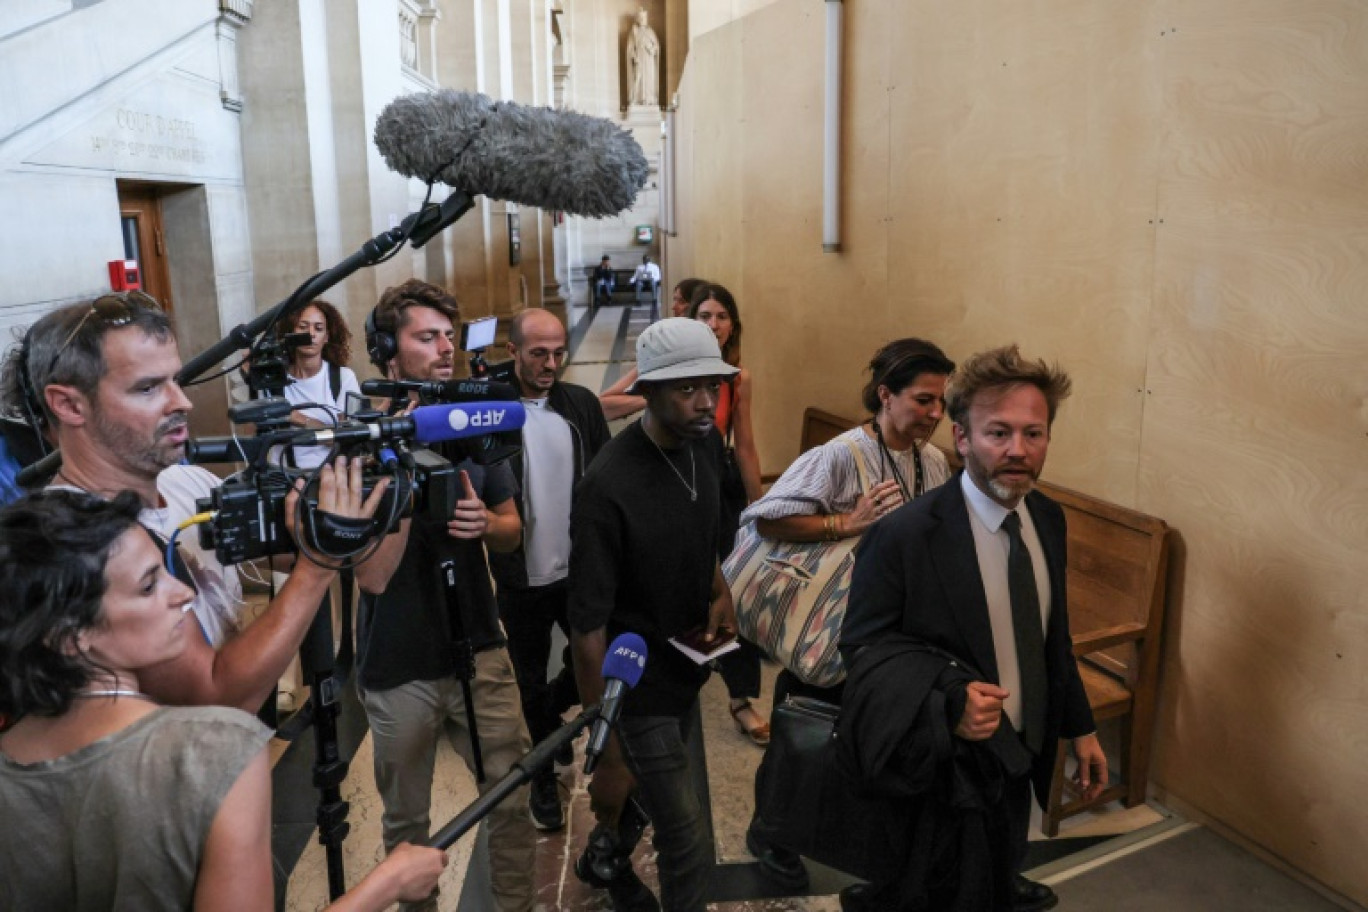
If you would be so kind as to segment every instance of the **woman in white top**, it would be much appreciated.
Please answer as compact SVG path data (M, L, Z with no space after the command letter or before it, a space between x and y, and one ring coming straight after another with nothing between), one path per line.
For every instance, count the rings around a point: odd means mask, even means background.
M177 658L194 632L188 611L195 592L165 569L162 548L139 522L140 500L130 491L111 500L71 490L48 490L0 510L0 585L9 596L0 602L0 826L0 908L16 911L66 909L88 912L111 910L267 910L273 907L269 730L248 713L225 707L162 707L139 690L146 669ZM403 844L330 909L378 910L428 896L446 864L445 852Z
M284 395L294 405L311 407L299 408L291 415L291 422L302 427L320 429L333 427L346 413L349 394L360 397L360 388L354 372L346 366L350 359L350 331L340 312L328 302L318 298L303 309L290 323L277 325L277 332L308 333L311 341L292 350L288 367L289 382ZM293 449L295 463L299 468L312 469L321 464L330 449L325 446L300 446Z
M945 385L955 366L934 343L908 337L888 343L875 353L868 367L872 376L862 392L862 404L873 417L859 426L801 455L760 499L751 504L742 515L738 547L748 534L781 541L820 541L859 536L878 519L917 496L950 480L951 472L943 453L929 442L943 415ZM787 889L806 888L808 875L798 855L769 841L753 819L746 841L764 874ZM802 695L840 704L843 683L825 689L806 684L785 668L775 681L774 706L790 695ZM848 441L853 444L863 462L870 489L864 492ZM763 793L766 777L780 774L763 762L757 773L756 795Z
M872 376L862 393L863 406L872 414L871 420L800 456L759 500L750 505L741 518L742 525L754 522L761 536L784 541L809 541L858 536L877 519L907 501L947 481L951 473L944 455L928 442L943 416L945 383L955 366L936 345L911 337L888 343L876 353L868 366ZM854 442L864 460L871 490L863 493L847 440Z
M944 454L929 442L943 415L945 384L955 365L935 344L914 337L891 341L875 353L868 367L872 376L862 392L862 404L873 416L863 424L799 456L761 499L751 504L741 516L742 535L749 533L780 541L818 541L860 536L875 521L918 495L948 481L952 474ZM838 690L810 688L785 671L776 683L776 704L789 693L804 693L839 703ZM860 477L847 441L852 442L862 458L870 490L861 492Z
M275 326L278 333L308 333L310 338L307 344L297 346L291 351L288 372L290 383L284 390L285 398L297 407L290 415L291 423L303 428L324 429L334 427L346 415L349 395L361 396L357 378L349 366L351 333L340 312L325 300L315 299L292 320L283 320ZM297 656L279 681L277 709L282 712L292 712L298 705L298 694L304 681ZM312 470L323 464L330 450L330 446L292 446L291 453L296 468ZM344 585L350 592L351 578L349 570L331 589L325 605L351 606L351 598L342 598ZM284 585L288 574L274 572L276 589Z

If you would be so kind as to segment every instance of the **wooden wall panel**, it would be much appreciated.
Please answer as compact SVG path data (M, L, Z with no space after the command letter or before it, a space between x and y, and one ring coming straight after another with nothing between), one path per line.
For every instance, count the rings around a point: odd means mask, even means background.
M1075 378L1075 394L1060 412L1049 475L1061 483L1123 502L1134 502L1153 246L1158 95L1152 88L1158 38L1145 4L1109 5L1080 0L1007 5L968 3L944 7L936 16L899 17L894 38L898 59L907 62L890 86L892 141L890 240L889 303L903 318L903 334L926 335L958 360L987 346L1016 342L1030 355L1061 361Z
M1339 891L1364 902L1368 880L1359 856L1368 839L1368 809L1350 797L1368 791L1365 650L1368 638L1368 306L1368 10L1358 2L1177 3L1167 9L1163 79L1166 136L1160 170L1153 333L1141 459L1140 508L1166 518L1182 534L1187 550L1186 590L1169 641L1156 775L1168 789Z
M807 0L779 0L696 40L683 105L693 129L687 266L734 287L746 322L745 358L757 377L756 419L763 467L778 470L796 454L799 417L807 404L854 416L868 354L889 337L917 334L939 341L954 358L1007 340L1066 365L1077 385L1057 428L1048 473L1054 480L1164 518L1177 532L1182 560L1170 622L1154 776L1166 790L1356 902L1368 904L1368 871L1356 857L1368 840L1368 807L1356 798L1367 786L1368 711L1368 305L1368 7L1357 0L1144 0L1122 5L1063 0L940 3L875 0L847 5L844 242L840 256L820 252L822 6Z
M767 53L746 56L744 225L746 232L744 295L739 301L746 327L742 354L756 381L756 434L766 465L779 469L797 454L797 428L804 407L816 405L846 414L858 414L859 370L871 349L869 341L882 333L881 317L868 311L871 303L882 308L886 270L886 183L874 176L887 174L886 99L854 93L847 96L843 178L846 188L842 225L846 253L822 253L823 75L825 12L823 4L777 3L745 19L746 48L766 47ZM878 40L886 10L853 4L846 7L850 46L862 49L847 61L851 81L881 83L886 79L887 42ZM775 46L776 33L786 37Z

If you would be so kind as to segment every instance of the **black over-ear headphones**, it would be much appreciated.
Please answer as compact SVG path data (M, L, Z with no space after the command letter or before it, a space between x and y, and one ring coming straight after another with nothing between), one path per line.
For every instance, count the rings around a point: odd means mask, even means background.
M382 371L387 370L389 362L397 355L398 349L397 343L393 332L379 328L376 321L378 305L368 314L365 324L365 333L368 356L373 364Z
M31 329L23 335L17 367L17 381L28 419L39 442L41 451L45 454L49 452L43 430L47 425L46 410L33 385L29 369Z

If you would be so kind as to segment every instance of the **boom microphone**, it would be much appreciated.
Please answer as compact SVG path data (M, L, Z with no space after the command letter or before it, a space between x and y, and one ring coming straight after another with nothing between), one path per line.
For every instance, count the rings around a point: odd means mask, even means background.
M363 395L397 399L416 391L424 400L446 402L517 401L520 397L518 390L509 383L480 380L414 381L375 379L362 381L361 388Z
M644 640L635 633L623 633L613 640L609 647L602 666L602 676L606 682L598 717L595 721L586 747L584 773L588 775L592 773L606 745L610 729L616 722L621 712L624 691L635 686L642 676L646 662L647 650Z
M430 183L439 181L465 193L596 218L614 215L632 206L650 171L644 153L631 134L610 121L574 112L493 100L484 94L444 90L434 93L417 93L400 97L389 103L377 118L374 134L375 145L391 170Z

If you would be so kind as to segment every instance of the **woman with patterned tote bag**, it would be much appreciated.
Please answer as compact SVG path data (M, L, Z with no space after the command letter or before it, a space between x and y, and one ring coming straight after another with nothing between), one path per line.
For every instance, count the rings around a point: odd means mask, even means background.
M928 442L943 415L943 391L954 365L935 344L911 337L889 343L876 352L869 365L871 377L861 396L871 420L798 457L771 489L743 513L736 547L722 568L732 591L741 633L784 666L775 683L774 706L791 696L803 696L838 704L845 672L837 650L858 539L872 523L914 497L949 480L951 472L943 454ZM798 856L773 844L758 815L746 839L765 873L782 886L797 890L806 884L807 874ZM756 795L764 794L768 757L757 773Z

